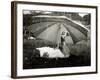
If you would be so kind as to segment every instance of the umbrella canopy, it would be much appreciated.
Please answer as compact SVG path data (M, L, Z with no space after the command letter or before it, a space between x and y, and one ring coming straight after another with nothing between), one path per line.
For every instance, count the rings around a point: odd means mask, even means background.
M57 17L58 18L50 17L50 16L46 18L50 21L48 22L49 21L45 21L38 23L32 24L30 27L29 25L30 29L30 30L34 35L37 39L38 38L50 41L50 42L57 43L55 44L61 43L61 35L64 33L66 33L65 42L71 44L75 43L82 40L87 39L87 37L88 29L83 26L84 25L79 24L76 22L66 17L59 18ZM48 19L52 19L51 21ZM42 17L40 17L44 19L43 20L45 19ZM60 21L57 21L58 20Z

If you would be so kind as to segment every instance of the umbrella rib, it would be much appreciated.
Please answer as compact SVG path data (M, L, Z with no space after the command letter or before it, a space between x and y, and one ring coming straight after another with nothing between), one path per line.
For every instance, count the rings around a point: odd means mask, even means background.
M81 32L87 36L88 29L87 29L83 27L80 27L82 26L70 20L66 20L70 22L68 23L67 21L67 24L69 24L73 26L77 29L81 31ZM73 22L74 24L75 25L72 24Z
M53 27L51 26L57 23L56 22L54 23L53 23L47 26L36 31L33 33L36 34L36 32L38 37L39 34L40 33L45 30L49 27Z
M57 41L57 47L59 47L59 43L61 43L61 41L58 41L58 39L59 35L58 35L61 28L60 25L62 24L58 24L57 35L56 33Z
M51 23L53 24L49 24L49 25L39 29L35 31L34 32L34 33L42 29L47 28L50 26L54 25L56 23Z
M57 30L58 29L58 25L60 23L56 22L57 23L51 26L49 28L46 28L46 30L43 31L43 32L42 31L40 35L43 35L44 33L45 37L46 37L47 34L45 32L46 31L48 32L49 30L51 31L50 28L52 28L54 32L57 34L57 32L58 30ZM52 36L54 36L53 33L51 33L52 35L49 35L50 39L53 39L51 38ZM56 43L57 41L55 40L53 42ZM55 39L57 35L55 35ZM56 28L56 29L55 28ZM56 31L55 31L56 30ZM39 35L38 35L39 36ZM51 36L51 37L50 36ZM43 38L43 37L42 37Z
M71 35L69 36L71 36L74 43L74 45L77 41L77 38L75 41L74 37L75 38L72 33L65 25L66 24L63 24L68 31Z

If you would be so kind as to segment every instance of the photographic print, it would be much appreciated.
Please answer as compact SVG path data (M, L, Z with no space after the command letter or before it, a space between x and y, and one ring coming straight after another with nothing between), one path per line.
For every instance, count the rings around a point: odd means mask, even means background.
M23 10L23 62L23 67L24 69L37 68L47 68L60 67L64 67L83 66L90 66L91 59L90 54L91 45L90 44L90 34L91 28L90 30L91 25L90 21L91 15L88 13L78 13L60 12L53 12L45 11Z
M12 62L12 76L13 78L24 77L37 77L54 76L77 74L92 73L96 73L97 71L97 35L96 31L97 27L97 18L96 20L97 14L97 7L95 6L85 6L75 5L55 4L46 3L18 2L12 2L12 12L13 16L12 25L12 31L14 31L12 35Z

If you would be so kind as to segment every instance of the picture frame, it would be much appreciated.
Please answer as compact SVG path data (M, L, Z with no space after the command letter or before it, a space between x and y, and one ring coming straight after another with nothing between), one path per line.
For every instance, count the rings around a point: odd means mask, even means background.
M62 4L52 3L29 2L22 1L12 1L11 4L11 77L14 78L28 78L41 77L62 76L70 75L91 74L96 74L98 70L97 69L97 18L97 6L85 5Z

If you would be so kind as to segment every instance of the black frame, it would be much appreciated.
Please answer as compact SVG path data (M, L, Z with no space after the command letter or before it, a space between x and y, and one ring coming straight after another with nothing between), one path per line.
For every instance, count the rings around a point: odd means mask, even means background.
M45 77L56 76L60 76L73 75L88 74L93 74L98 72L98 66L97 68L98 64L97 66L98 60L97 62L98 59L97 58L98 54L97 56L97 52L98 46L97 48L98 40L97 42L98 38L98 31L97 33L98 29L97 27L98 21L98 17L97 19L98 13L98 7L96 6L80 5L76 5L68 4L63 4L49 3L45 3L35 2L31 2L17 1L12 1L11 4L11 77L14 78L30 78L35 77L33 78L38 77ZM26 4L31 5L29 4L40 5L47 5L54 6L67 7L67 6L71 7L75 7L88 8L92 8L96 9L96 71L94 72L90 72L76 73L70 73L66 74L68 73L59 74L45 75L41 75L33 76L35 75L31 76L17 76L17 12L16 14L17 10L17 4Z

